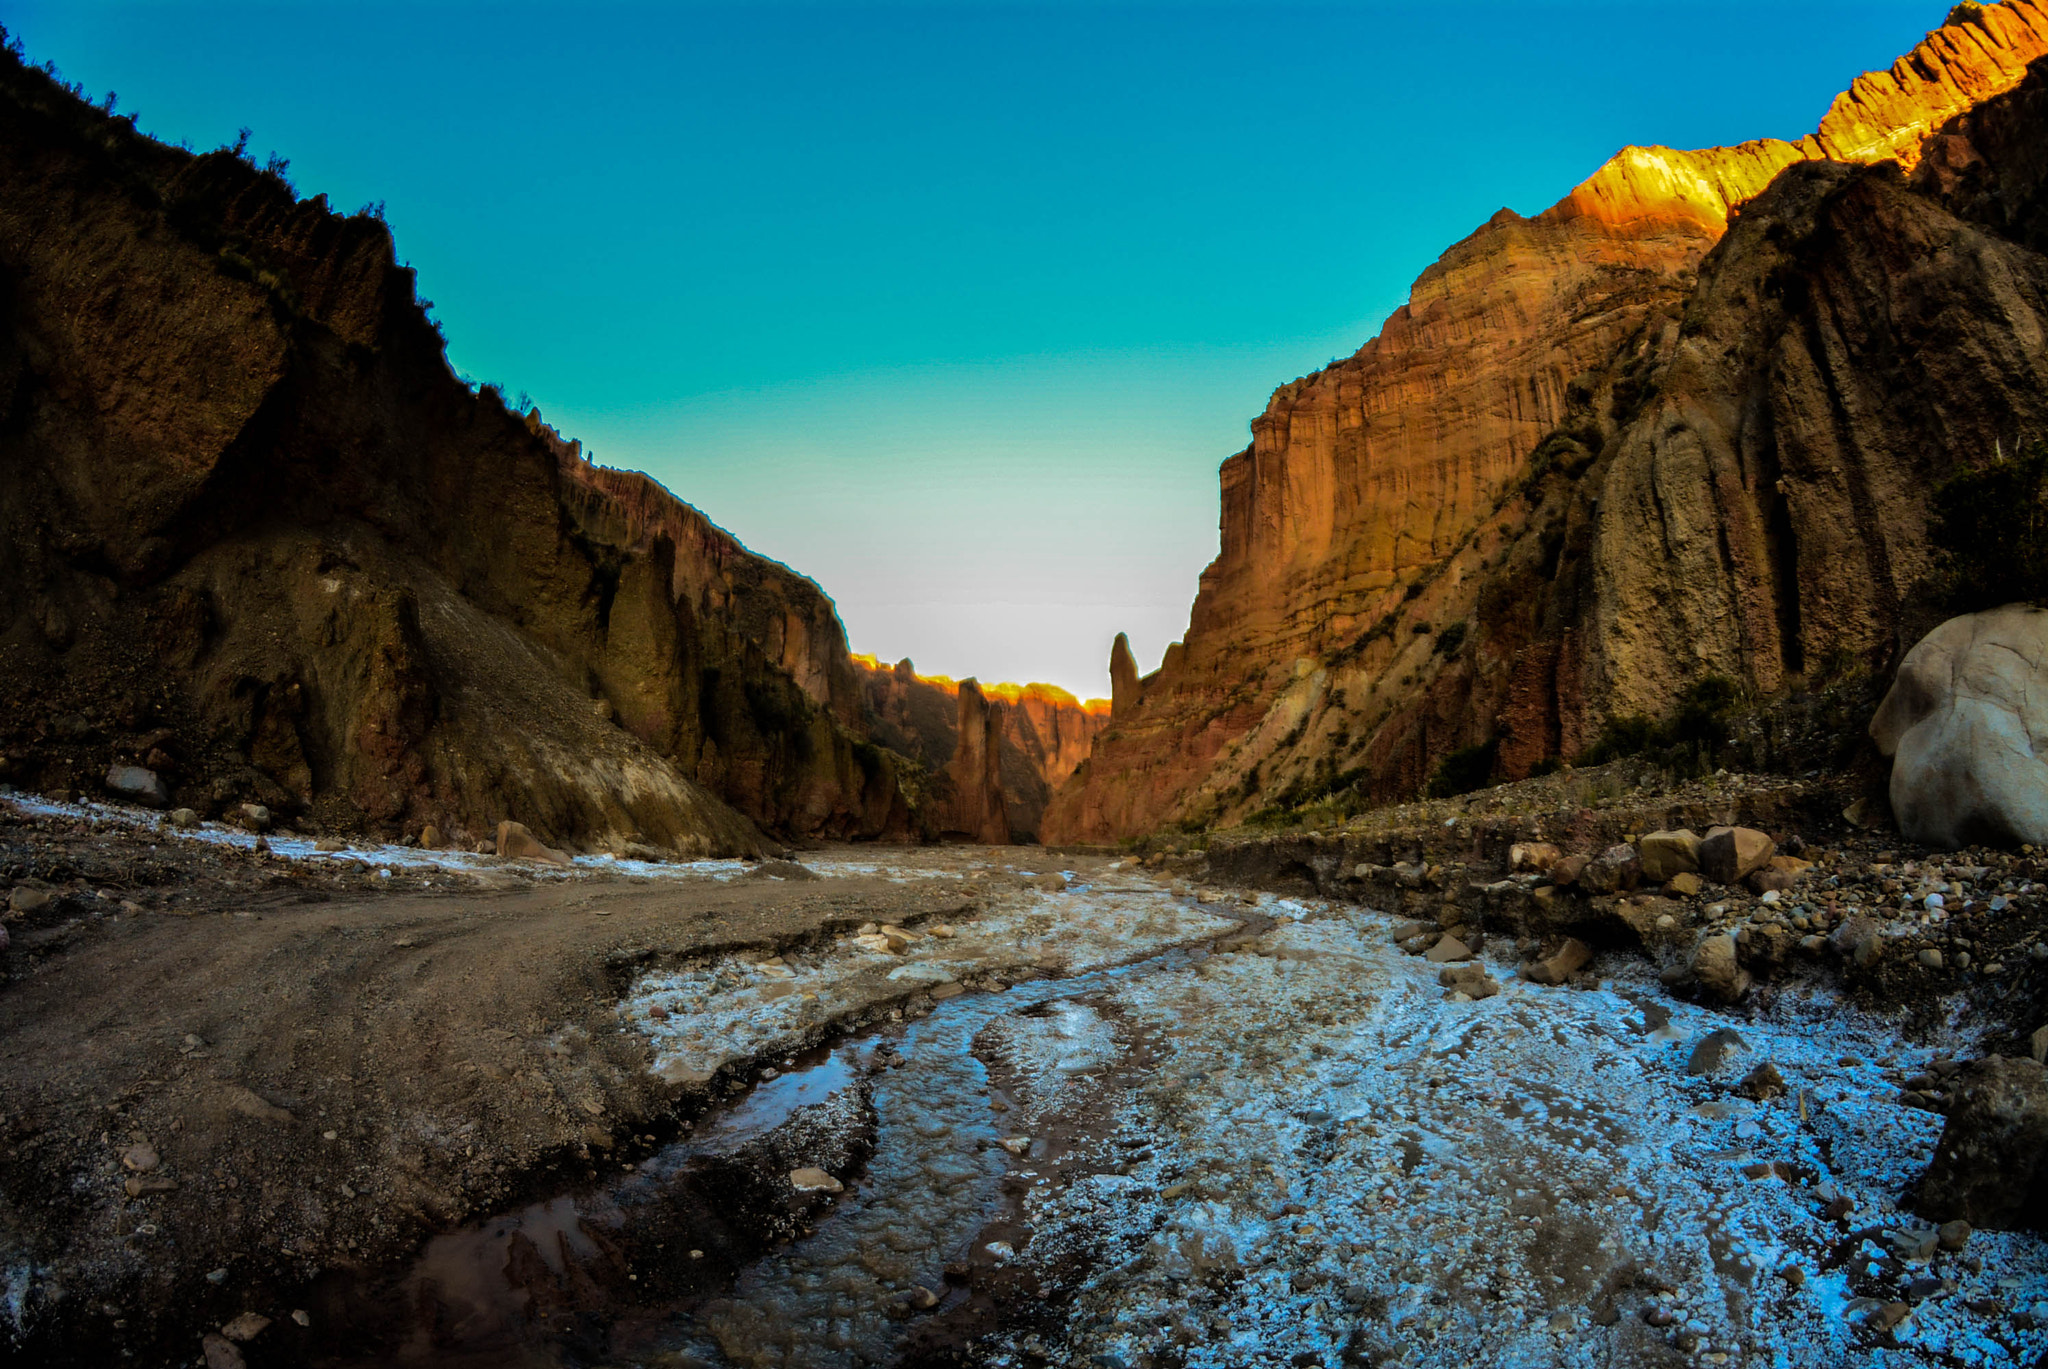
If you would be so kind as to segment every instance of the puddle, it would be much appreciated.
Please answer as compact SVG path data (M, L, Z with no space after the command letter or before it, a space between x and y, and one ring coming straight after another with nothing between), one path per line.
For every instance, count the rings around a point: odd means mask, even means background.
M716 1152L737 1147L785 1124L799 1108L822 1104L855 1082L859 1072L857 1048L846 1047L826 1053L822 1059L756 1084L744 1099L698 1128L689 1140L663 1152L697 1153ZM661 1163L660 1156L645 1168L656 1169Z

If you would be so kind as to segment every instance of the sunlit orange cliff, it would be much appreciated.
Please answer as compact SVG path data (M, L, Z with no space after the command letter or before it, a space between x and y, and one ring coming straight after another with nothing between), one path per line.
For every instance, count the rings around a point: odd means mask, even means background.
M1451 751L1474 751L1496 779L1578 752L1614 712L1663 713L1685 681L1713 669L1765 693L1785 690L1822 657L1882 658L1926 559L1919 503L1940 471L2043 417L2037 302L2026 287L2037 261L1956 198L1987 175L2022 175L2025 158L1995 168L1970 128L1996 102L2010 120L2028 64L2048 49L2048 11L2028 0L1962 7L1896 64L1853 81L1809 137L1693 151L1631 146L1533 219L1504 209L1428 267L1378 334L1351 357L1279 388L1253 424L1251 446L1221 464L1221 554L1202 574L1186 638L1149 677L1119 684L1114 720L1046 810L1046 840L1098 840L1235 819L1342 787L1390 799L1415 793ZM1928 362L1937 345L1974 367Z
M976 783L989 784L978 758L961 754L962 735L974 741L977 726L991 726L997 734L998 767L993 783L999 789L1008 829L1020 838L1036 835L1050 793L1063 783L1088 754L1095 737L1109 721L1108 700L1082 700L1051 684L980 683L918 674L909 659L888 666L872 655L852 655L868 715L870 732L876 741L916 760L946 781L948 793L936 796L932 806L938 831L959 835L992 833L992 802L968 793ZM988 725L978 721L985 714L994 716Z

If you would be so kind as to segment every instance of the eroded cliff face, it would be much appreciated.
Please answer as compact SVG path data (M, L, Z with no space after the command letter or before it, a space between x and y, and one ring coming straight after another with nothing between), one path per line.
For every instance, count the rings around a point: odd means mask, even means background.
M1088 756L1095 738L1109 723L1109 707L1105 700L1082 701L1052 684L1000 684L976 685L988 708L1002 713L997 784L1013 837L1034 839L1050 796ZM853 656L873 740L919 762L932 775L951 775L959 744L964 682L919 675L908 659L887 667L872 656Z
M970 678L958 684L954 754L942 773L943 786L933 801L933 824L939 835L992 844L1008 844L1011 839L1011 824L1002 786L1001 762L1007 710L985 698L977 682Z
M2026 351L2034 325L2025 260L1886 170L1852 173L1842 162L1900 163L1930 178L1975 156L1943 141L1976 104L2011 89L2048 45L2048 10L2016 0L1937 31L1888 71L1858 78L1808 139L1695 151L1631 147L1534 220L1503 211L1423 273L1405 306L1355 356L1280 389L1253 426L1252 447L1223 463L1221 553L1202 577L1186 644L1145 680L1047 814L1047 839L1099 839L1224 820L1353 785L1378 798L1413 794L1449 751L1480 747L1503 777L1578 750L1613 712L1664 713L1681 685L1711 668L1772 692L1822 659L1878 651L1926 558L1918 508L1929 480L2030 416L2039 385Z
M457 381L381 221L337 215L225 152L196 156L154 143L9 58L0 59L0 587L0 780L95 794L110 762L134 760L160 771L181 803L212 812L249 799L331 827L483 834L515 817L555 844L695 852L754 849L762 827L790 835L877 836L914 830L894 757L861 738L859 697L837 618L814 584L755 556L643 476L593 469L539 421Z

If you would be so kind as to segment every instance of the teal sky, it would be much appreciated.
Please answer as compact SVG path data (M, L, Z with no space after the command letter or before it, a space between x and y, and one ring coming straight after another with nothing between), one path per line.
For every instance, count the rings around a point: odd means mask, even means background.
M216 4L0 0L0 16L29 52L137 115L145 132L206 149L253 128L252 150L289 157L293 182L345 209L380 200L466 375L526 394L603 463L647 470L759 551L814 577L836 599L855 648L956 676L1056 682L1084 695L1106 694L1109 640L1127 629L1145 669L1184 629L1198 574L1216 551L1216 464L1240 447L1271 389L1365 342L1427 262L1502 206L1536 213L1628 142L1696 146L1806 133L1856 73L1889 64L1943 18L1945 3L1091 4Z

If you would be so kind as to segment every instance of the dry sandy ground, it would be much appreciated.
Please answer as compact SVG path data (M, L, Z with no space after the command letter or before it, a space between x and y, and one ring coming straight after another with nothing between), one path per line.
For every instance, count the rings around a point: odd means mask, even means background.
M12 920L0 1005L0 1342L43 1362L109 1363L125 1349L151 1359L252 1308L281 1319L321 1278L400 1263L431 1232L554 1183L632 1162L705 1105L726 1080L675 1085L651 1073L647 1039L623 1028L616 1009L624 986L645 971L742 948L789 948L877 921L912 924L971 912L975 887L953 875L904 882L852 873L825 881L747 876L730 864L657 879L600 867L562 877L546 867L463 858L454 869L275 856L113 821L22 813L0 798L0 870L11 884L52 900ZM923 986L890 986L906 1000Z

